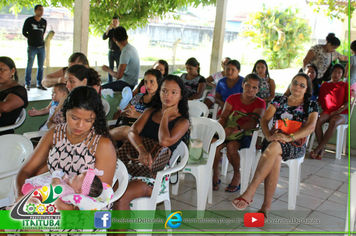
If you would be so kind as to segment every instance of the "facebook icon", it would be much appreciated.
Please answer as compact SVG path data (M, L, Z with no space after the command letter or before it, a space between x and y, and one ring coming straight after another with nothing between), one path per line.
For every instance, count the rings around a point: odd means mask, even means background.
M111 212L95 212L94 217L94 227L97 228L110 228L111 226Z

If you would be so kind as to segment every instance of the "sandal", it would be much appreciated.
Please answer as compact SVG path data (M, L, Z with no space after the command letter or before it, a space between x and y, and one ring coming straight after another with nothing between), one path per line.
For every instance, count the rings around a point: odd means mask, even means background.
M237 198L232 201L231 202L235 209L241 211L245 210L245 208L253 203L253 200L252 200L249 202L245 199L241 197L239 197ZM247 205L245 207L241 208L237 207L237 203L238 205L241 201L245 202ZM234 201L236 200L238 201L235 205Z
M229 183L228 187L225 188L226 193L227 192L231 192L230 193L236 192L240 190L241 184L240 184L237 186L233 186L230 184ZM234 189L235 190L230 190L230 189Z
M315 154L314 151L312 151L308 154L314 159L317 160L321 160L322 156L321 154Z
M316 159L317 154L314 153L314 150L312 150L309 154L312 159Z
M219 190L219 187L221 183L221 182L220 178L217 182L213 183L213 190L215 191Z

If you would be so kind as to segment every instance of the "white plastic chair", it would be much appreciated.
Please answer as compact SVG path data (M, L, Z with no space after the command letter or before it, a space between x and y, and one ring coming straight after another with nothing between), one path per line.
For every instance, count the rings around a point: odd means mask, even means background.
M341 157L342 153L346 153L347 134L347 130L349 126L349 124L343 124L336 127L337 136L336 139L336 147L335 158L337 159L341 159ZM310 144L309 143L308 153L311 152L315 138L315 132L314 132L311 137ZM352 113L355 105L356 99L353 99L351 106L350 117L352 117ZM329 124L330 123L326 123L324 124L323 125L323 133L325 133L328 128Z
M217 121L207 118L203 117L195 118L191 118L191 123L192 127L191 134L195 134L197 138L201 140L203 144L203 150L209 154L204 153L202 157L207 158L207 164L187 164L185 168L180 172L185 173L189 173L193 175L196 179L197 191L197 210L205 210L206 206L207 198L210 205L212 202L212 167L214 160L217 146L223 143L225 139L225 132L223 127ZM177 195L178 193L180 178L178 178L178 182L172 187L172 194ZM213 137L215 133L218 133L219 138L215 143L211 143Z
M112 203L119 199L124 193L125 192L128 185L129 179L128 173L126 167L122 161L118 159L117 161L117 165L116 169L112 186L118 181L118 189L115 191L113 196L111 200L110 199L110 203Z
M47 131L32 131L34 132L29 132L23 133L23 137L24 136L29 139L35 138L39 138L43 136Z
M206 96L209 91L210 90L204 90L204 91L201 97L197 99L194 99L194 101L199 101L204 102Z
M345 227L345 231L348 232L348 226L349 228L348 221L349 223L348 218L350 221L350 231L353 232L355 231L356 213L356 171L351 175L350 184L351 185L350 188L351 190L349 194L350 200L350 206L348 202L347 207L346 218ZM350 220L349 217L349 209L350 211ZM344 235L349 235L347 234L346 234Z
M6 126L0 127L0 132L2 132L8 130L14 129L20 126L25 121L26 117L26 110L23 108L20 114L15 123L16 124Z
M106 100L103 98L101 98L101 99L104 109L106 117L109 113L110 111L110 105L107 100Z
M209 113L209 111L208 107L204 103L197 100L189 100L188 102L189 112L189 116L192 117L208 117Z
M0 169L0 207L7 206L15 202L15 191L14 187L15 181L15 177L22 165L26 158L30 155L33 150L33 146L30 140L22 135L14 134L8 134L0 136L0 164L1 162Z
M289 168L289 178L288 199L288 210L294 210L296 206L296 199L298 195L299 197L299 192L301 173L301 163L303 163L305 157L305 153L304 155L295 159L291 159L286 161L281 160L281 164L286 164ZM262 154L260 149L256 154L252 170L252 177L254 176L257 166L261 156ZM308 145L308 143L310 135L309 134L306 141L306 145Z
M241 194L247 189L250 177L251 170L253 162L254 156L256 156L256 143L259 131L254 131L250 145L250 147L239 150L238 150L240 157L240 167L241 181L240 192ZM227 156L226 152L227 152L226 148L225 148L221 151L223 155L221 169L221 174L225 176L226 176L229 162Z
M170 175L184 168L189 158L189 152L187 147L185 143L181 142L173 153L170 159L170 168L160 171L157 173L155 182L154 187L152 191L151 197L143 197L135 199L131 202L131 210L149 210L154 211L156 208L156 204L161 203L159 202L164 202L165 210L170 212L171 208L171 205L169 191L169 181L166 182L167 186L166 191L163 193L159 194L161 190L162 179L167 175ZM151 231L151 229L143 230L136 230L139 231ZM180 162L178 163L176 162L180 156ZM146 234L139 234L142 235L148 235ZM152 234L147 234L150 235Z
M217 114L219 110L220 106L216 103L212 106L214 107L210 109L209 112L212 113L212 119L217 120Z

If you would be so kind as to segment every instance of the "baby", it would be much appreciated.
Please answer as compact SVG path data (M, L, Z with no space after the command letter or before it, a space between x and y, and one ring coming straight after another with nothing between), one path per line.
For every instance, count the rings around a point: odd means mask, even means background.
M72 176L70 178L61 171L54 171L51 176L36 176L25 180L25 184L22 186L22 193L25 195L34 190L42 187L50 185L54 186L58 185L62 187L62 191L59 196L62 197L71 194L80 194L91 197L99 197L103 190L103 185L101 180L97 177L103 175L103 171L100 171L96 169L89 169L79 175Z
M30 116L38 116L42 115L49 114L47 121L41 126L39 130L41 131L45 131L48 130L47 124L50 117L53 115L54 111L58 104L61 99L68 94L68 89L67 89L65 84L63 83L58 83L53 86L52 95L52 100L47 107L37 110L35 108L31 108L33 109L28 111L28 112Z

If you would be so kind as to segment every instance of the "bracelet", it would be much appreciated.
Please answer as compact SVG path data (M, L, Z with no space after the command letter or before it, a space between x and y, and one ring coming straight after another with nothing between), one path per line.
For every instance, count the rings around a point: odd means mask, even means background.
M137 150L138 148L139 147L144 145L142 143L138 145L134 148Z

